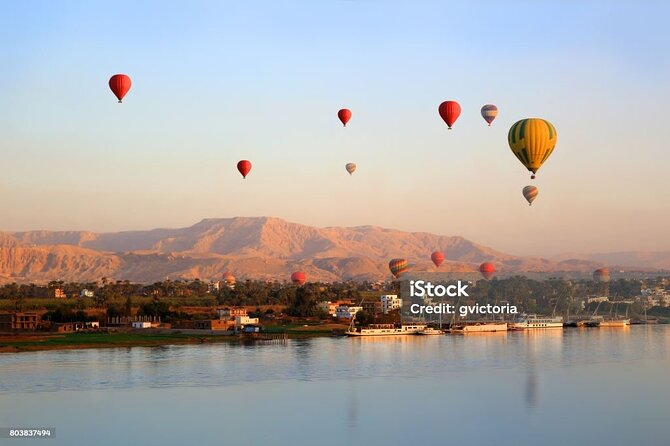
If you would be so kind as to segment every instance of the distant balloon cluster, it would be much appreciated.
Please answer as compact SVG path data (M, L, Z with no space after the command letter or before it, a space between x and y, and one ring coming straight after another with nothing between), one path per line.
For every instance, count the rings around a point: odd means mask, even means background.
M527 118L518 121L510 127L508 134L508 145L516 157L532 174L530 179L535 179L536 173L549 157L555 148L557 140L557 131L549 121L538 118ZM450 131L462 113L461 106L457 101L448 100L441 103L438 108L438 113ZM109 87L120 103L129 91L132 85L130 77L124 74L115 74L109 80ZM396 257L389 262L389 268L394 277L398 277L409 269L408 260ZM481 116L490 127L498 115L497 105L487 104L481 107ZM531 185L523 187L522 194L530 206L538 195L538 187ZM488 280L492 278L495 271L494 265L488 261L480 265L479 270L483 277ZM337 117L345 128L352 118L352 111L346 107L337 111ZM240 160L237 164L237 169L245 180L252 168L252 163L248 160ZM306 274L301 271L295 271L291 276L291 281L296 285L300 286L306 282ZM436 251L431 254L431 259L438 269L445 259L444 253ZM609 281L609 271L604 268L594 273L594 279L601 281ZM350 162L345 164L345 169L351 176L357 170L356 163Z

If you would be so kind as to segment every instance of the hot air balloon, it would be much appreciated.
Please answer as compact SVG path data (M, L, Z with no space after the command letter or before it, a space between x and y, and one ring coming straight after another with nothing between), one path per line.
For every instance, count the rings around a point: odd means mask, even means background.
M306 274L302 271L296 271L291 274L291 279L292 283L298 286L303 285L306 281Z
M498 109L495 105L491 104L485 104L481 109L481 114L484 119L488 124L490 126L493 121L494 121L498 114Z
M252 167L252 165L250 161L246 160L242 160L237 163L237 167L238 171L242 174L243 178L247 178L246 177L249 173Z
M493 264L489 262L485 262L480 265L479 270L482 275L486 280L490 280L493 276L495 272L495 268Z
M109 86L111 90L117 98L119 103L122 103L122 100L127 93L130 89L132 83L130 77L124 74L114 74L109 80Z
M557 133L553 125L549 122L543 119L537 118L528 118L516 122L510 129L508 135L508 142L511 149L515 155L530 172L534 173L531 177L533 180L537 171L548 158L554 149L557 141Z
M223 275L223 279L227 286L232 288L233 287L234 287L236 283L236 279L232 273L228 271L226 271Z
M408 270L408 260L400 258L394 258L389 263L389 269L396 279L397 278Z
M610 276L609 269L605 267L606 268L600 268L594 271L593 273L593 277L594 281L598 282L605 283L610 281Z
M352 114L351 110L344 108L346 109L340 109L338 112L338 117L341 122L342 122L343 126L347 127L346 126L352 115Z
M530 185L524 187L522 191L523 195L528 202L530 207L531 204L532 206L532 203L536 198L538 194L538 190L537 187Z
M438 109L440 115L447 125L450 130L453 125L458 118L461 112L461 108L457 101L446 101L441 103Z
M431 254L431 259L435 265L438 269L445 259L445 258L444 254L440 251L436 251Z
M357 166L356 165L355 163L347 163L345 167L345 168L350 175L355 171Z

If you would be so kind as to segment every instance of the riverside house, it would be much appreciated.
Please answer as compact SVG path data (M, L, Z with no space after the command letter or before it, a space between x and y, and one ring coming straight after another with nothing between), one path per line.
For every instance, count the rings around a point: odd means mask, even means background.
M40 316L34 312L16 312L14 313L4 312L0 314L0 331L35 331L40 321Z

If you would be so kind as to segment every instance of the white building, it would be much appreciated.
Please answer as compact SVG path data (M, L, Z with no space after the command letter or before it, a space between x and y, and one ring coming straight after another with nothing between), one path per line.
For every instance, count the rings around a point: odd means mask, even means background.
M359 306L338 306L336 310L336 318L348 319L352 318L358 312L363 310L363 307Z
M586 300L587 304L594 303L592 302L599 303L606 302L609 300L607 296L598 296L594 297L587 297Z
M380 298L382 305L382 312L387 315L390 311L400 309L402 306L402 299L395 295L381 295Z
M235 319L235 326L238 327L249 325L255 325L259 324L259 319L257 318L251 318L245 315L243 316L236 316Z
M136 321L132 322L132 328L136 329L140 329L151 328L151 322L145 321Z
M336 317L338 304L330 301L322 301L318 303L317 304L317 308L321 311L328 314L332 317Z
M246 308L242 307L225 307L227 308L217 309L217 314L220 319L228 319L235 318L241 316L247 316L247 312Z
M670 294L665 288L661 287L654 288L656 289L645 288L641 290L641 300L647 301L649 306L670 306Z
M93 291L87 289L83 289L80 294L80 297L90 297L90 298L94 297L94 295Z

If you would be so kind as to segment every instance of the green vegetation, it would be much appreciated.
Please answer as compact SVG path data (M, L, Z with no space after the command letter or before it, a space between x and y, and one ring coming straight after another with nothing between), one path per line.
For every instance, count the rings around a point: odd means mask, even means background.
M355 304L377 300L380 293L399 293L399 282L387 283L382 287L366 282L327 283L308 283L300 287L285 283L246 280L239 282L232 289L221 283L220 290L206 282L198 280L167 280L148 285L132 283L128 281L110 281L104 278L99 283L83 283L55 281L43 286L32 284L6 284L0 288L0 311L47 310L46 320L59 321L85 320L83 311L114 317L136 315L160 317L164 322L211 317L215 306L271 306L291 317L328 319L327 315L316 308L319 301L350 301ZM613 299L631 299L640 295L642 288L666 287L665 279L618 279L606 284L590 280L568 280L560 278L537 280L517 276L487 281L481 279L469 289L470 301L484 304L509 302L526 312L572 314L580 312L583 297L607 294ZM638 315L645 309L640 302L629 306L629 316ZM269 320L277 315L260 311L251 316ZM56 290L66 294L68 299L54 299ZM602 313L610 310L604 305L598 309ZM81 297L84 290L88 290L92 295ZM589 305L588 311L596 310Z
M146 346L211 342L226 342L237 341L237 338L228 336L196 336L179 334L175 333L171 334L118 333L117 333L93 332L95 333L78 333L37 335L13 337L9 336L0 337L0 351L26 351L72 348Z

